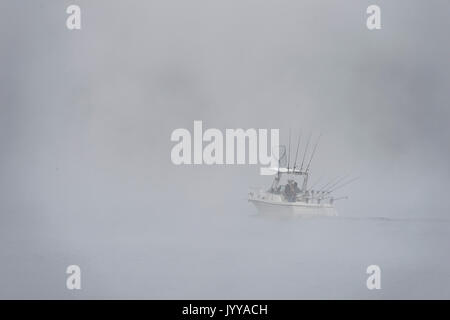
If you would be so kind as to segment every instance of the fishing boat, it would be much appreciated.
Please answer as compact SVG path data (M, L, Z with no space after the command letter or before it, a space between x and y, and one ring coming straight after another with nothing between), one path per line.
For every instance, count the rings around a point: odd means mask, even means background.
M254 188L248 192L248 201L254 204L260 214L266 215L310 217L319 216L326 216L331 217L339 215L334 205L337 200L346 199L348 197L334 197L332 192L341 188L356 179L347 180L348 176L333 180L320 188L308 188L308 181L310 173L310 166L316 150L320 137L317 141L307 163L305 160L311 136L309 138L304 151L301 165L297 167L297 160L300 141L300 137L297 145L297 149L294 164L290 167L290 134L289 137L289 150L287 162L287 166L281 166L282 161L286 156L286 148L282 146L282 154L276 168L270 168L274 173L275 177L271 187L267 190Z

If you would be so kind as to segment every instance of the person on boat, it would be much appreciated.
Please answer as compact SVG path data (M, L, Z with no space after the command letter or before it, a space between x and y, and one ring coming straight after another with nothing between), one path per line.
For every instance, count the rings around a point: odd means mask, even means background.
M288 182L284 187L284 195L287 200L290 201L290 196L291 192L290 185Z
M294 190L296 195L300 192L300 188L299 190L298 185L296 181L294 183Z
M285 195L288 201L291 202L295 202L296 200L296 194L295 185L293 180L288 180L288 182L285 187Z

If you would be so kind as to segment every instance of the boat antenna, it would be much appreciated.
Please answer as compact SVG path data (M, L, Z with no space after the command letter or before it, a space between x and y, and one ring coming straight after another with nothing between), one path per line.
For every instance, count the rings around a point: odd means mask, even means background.
M289 175L290 158L291 141L291 129L289 129L289 145L288 158L287 169Z
M296 154L294 164L293 171L295 171L296 165L298 154L299 147L301 139L301 130L300 132L297 145Z
M311 137L311 132L309 135L305 149L305 152L304 152L302 161L300 171L302 171L303 166L305 158L307 152Z
M305 171L308 172L310 165L315 153L317 147L319 142L322 135L322 133L320 133L320 134L313 149L313 151L308 164Z

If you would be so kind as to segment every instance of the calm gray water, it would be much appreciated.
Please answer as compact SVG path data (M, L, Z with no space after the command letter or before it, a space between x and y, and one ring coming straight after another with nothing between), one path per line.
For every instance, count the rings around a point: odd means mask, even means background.
M76 230L67 228L64 232L39 234L22 221L17 221L2 237L2 268L3 275L8 274L8 280L2 282L1 298L140 298L257 299L382 299L450 298L449 256L447 248L450 238L448 220L415 219L355 218L276 219L253 215L254 209L249 206L248 211L231 214L214 212L205 213L196 219L175 215L173 221L143 220L130 220L131 212L115 212L113 219L106 218ZM70 264L79 264L82 270L82 291L69 291L65 289L65 267ZM366 267L372 264L380 265L382 289L370 291L366 288ZM29 232L34 233L39 242L27 241ZM66 223L77 223L75 219Z

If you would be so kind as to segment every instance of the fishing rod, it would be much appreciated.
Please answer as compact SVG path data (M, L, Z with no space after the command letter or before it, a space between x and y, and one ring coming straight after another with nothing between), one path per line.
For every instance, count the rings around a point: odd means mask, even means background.
M323 200L332 199L332 201L337 201L345 199L346 199L350 198L347 196L344 196L336 198L330 197L325 197L320 199Z
M346 178L348 177L348 174L345 175L340 177L341 176L338 176L326 184L318 191L317 190L318 197L322 199L324 198L326 194L329 194L328 190L335 186L341 182Z
M280 171L281 161L286 155L286 146L284 145L279 145L277 146L279 150L278 151L278 168L277 173L279 177ZM280 155L280 151L282 151L282 155Z
M322 180L323 176L320 177L320 178L316 180L314 184L312 184L311 189L312 189Z
M350 173L349 173L345 175L339 179L334 183L329 186L328 186L327 190L323 190L325 191L328 191L333 188L346 179L350 176Z
M302 171L303 166L305 158L307 152L311 137L311 132L309 135L305 149L305 150L302 161L300 171Z
M295 160L294 164L293 171L295 171L297 159L299 147L301 139L301 130L300 132L297 145Z
M306 168L305 172L308 172L311 162L315 154L315 152L319 142L322 135L322 134L321 132L317 140L315 145L311 156L308 164Z
M327 194L328 194L343 187L356 180L360 178L359 177L355 177L357 178L354 178L350 180L339 186L335 187L335 188L328 191Z
M287 165L288 173L289 174L290 157L291 139L291 129L289 129L289 142L288 161Z
M340 179L339 176L337 176L331 180L319 189L320 192L322 192L326 190L325 188L332 184L336 181Z

